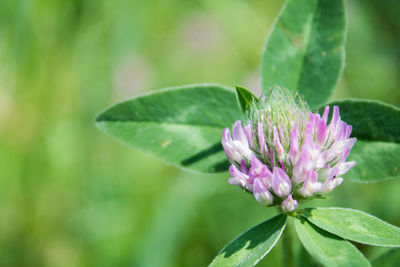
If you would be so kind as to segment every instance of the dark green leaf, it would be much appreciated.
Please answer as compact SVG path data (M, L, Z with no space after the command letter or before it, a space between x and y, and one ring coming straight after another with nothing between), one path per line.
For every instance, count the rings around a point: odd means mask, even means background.
M349 160L355 160L358 164L346 174L346 178L361 182L374 182L381 181L386 179L400 177L400 109L396 107L375 100L347 99L348 100L336 101L329 104L331 106L335 105L339 106L342 119L347 123L353 126L353 131L352 135L358 139L350 155Z
M312 208L304 211L304 216L312 223L318 227L346 239L370 245L381 246L400 246L400 228L387 223L371 215L357 210L341 208Z
M345 6L343 0L288 0L273 27L265 46L262 58L262 81L263 89L267 90L275 85L283 86L293 91L297 91L304 96L310 107L316 107L326 102L340 77L344 66L344 61L346 26Z
M400 178L400 144L388 142L378 142L358 140L355 145L350 154L349 159L356 161L356 166L346 173L344 177L359 182L377 182L393 178Z
M255 96L249 91L245 88L240 86L236 86L236 90L239 104L240 104L241 108L243 113L246 113L250 108L253 102L257 101L257 97Z
M286 225L287 215L281 214L256 226L250 229L238 237L230 243L221 251L210 265L211 267L224 266L253 266L259 262L275 245L279 239Z
M370 264L357 248L347 241L339 237L329 233L313 225L303 218L296 218L295 223L295 228L302 243L306 249L317 261L326 266L346 266L344 267L353 266L370 266Z
M156 91L118 104L110 108L98 116L96 120L98 127L108 134L138 149L153 153L172 165L202 172L217 172L227 170L228 162L220 144L223 128L231 126L235 120L240 119L242 115L238 106L234 91L215 85L192 85L190 86L173 88Z
M332 106L336 105L339 106L341 118L347 123L353 126L353 130L352 135L361 140L395 142L400 143L400 109L396 107L376 100L358 99L345 99L347 100L336 101L328 104Z
M392 249L390 250L372 261L372 266L377 267L387 267L400 266L400 249Z

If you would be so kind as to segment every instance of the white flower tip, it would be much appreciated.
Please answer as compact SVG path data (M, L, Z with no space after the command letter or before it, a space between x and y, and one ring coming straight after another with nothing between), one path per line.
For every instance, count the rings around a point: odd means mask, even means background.
M234 185L240 185L240 183L235 177L233 178L229 178L228 180L229 184Z
M292 198L292 195L289 195L287 199L282 202L281 207L284 212L291 212L295 210L298 206L298 202Z
M260 203L264 205L268 205L272 204L273 200L273 196L272 195L262 181L258 179L255 179L254 184L253 190L253 194L256 200Z

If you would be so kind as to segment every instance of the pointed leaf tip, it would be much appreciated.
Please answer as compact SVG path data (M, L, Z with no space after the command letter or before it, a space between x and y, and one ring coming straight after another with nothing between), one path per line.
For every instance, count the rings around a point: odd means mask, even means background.
M253 266L259 262L276 244L285 228L287 220L287 215L280 214L250 229L228 244L217 256L209 266L211 267L240 266Z
M400 228L383 221L380 219L364 212L356 210L344 208L314 208L310 209L306 209L304 215L308 220L320 228L346 239L365 244L377 246L387 246L400 247Z
M276 85L283 86L294 92L298 91L305 99L311 108L317 107L327 101L340 78L344 67L346 26L345 5L344 0L309 0L305 1L293 0L287 0L273 26L263 51L261 68L262 76L262 88L266 91Z
M246 113L251 107L252 103L253 103L259 99L251 92L245 88L240 86L235 86L238 100L240 106L243 113Z

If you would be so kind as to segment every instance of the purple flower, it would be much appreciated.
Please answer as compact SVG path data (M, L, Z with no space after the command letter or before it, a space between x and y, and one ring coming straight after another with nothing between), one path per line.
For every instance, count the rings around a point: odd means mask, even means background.
M233 164L232 164L229 169L229 171L232 176L233 177L229 179L229 183L233 185L239 185L244 188L250 190L252 189L252 185L249 182L249 177L247 173L246 173L244 169L240 170Z
M273 172L272 187L274 192L277 196L282 197L286 196L290 194L292 188L292 184L290 179L288 175L287 175L285 171L278 167L274 167Z
M265 165L255 156L253 156L251 160L251 167L249 173L249 181L252 185L256 178L263 182L266 187L269 188L272 186L272 181L273 175L266 165Z
M322 186L321 182L318 182L318 173L315 171L310 171L307 175L303 184L302 188L300 189L300 193L305 197L309 197L313 195L315 193L320 191L322 187Z
M230 170L232 177L229 182L252 192L257 201L265 205L281 205L283 211L290 212L297 208L299 197L303 200L317 194L328 193L343 182L342 176L355 165L355 161L346 161L357 138L350 138L352 127L341 120L338 106L333 107L332 118L328 125L329 105L324 110L323 115L309 111L306 104L297 96L293 97L287 90L278 88L267 96L262 96L248 116L247 122L243 130L241 121L236 121L233 127L233 139L227 127L223 132L222 145L228 158L232 163Z
M256 200L260 203L265 205L269 205L272 204L273 200L273 197L271 193L260 179L256 178L254 181L253 194Z
M267 145L265 142L264 132L263 127L263 125L260 121L257 125L257 134L260 150L260 154L264 157L268 154L268 150Z
M244 127L245 134L247 139L249 143L249 145L251 149L255 149L255 146L251 130L251 126L252 125L248 124Z
M293 166L295 162L296 163L299 157L299 132L297 126L296 124L293 129L291 131L290 147L289 154L289 159Z
M282 202L281 207L284 212L291 212L295 210L298 206L298 202L292 198L292 194L291 194Z
M273 127L273 134L274 146L276 149L276 151L279 161L282 161L285 157L285 152L283 147L280 141L280 139L276 127ZM279 127L281 128L280 125Z
M241 121L236 121L233 127L233 139L231 136L228 128L223 129L223 135L221 143L227 156L229 160L239 163L244 159L250 160L254 152L250 149L248 140L244 131L241 125Z

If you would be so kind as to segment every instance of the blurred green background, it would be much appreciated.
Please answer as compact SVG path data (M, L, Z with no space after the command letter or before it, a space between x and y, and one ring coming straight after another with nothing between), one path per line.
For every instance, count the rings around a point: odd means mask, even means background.
M206 0L198 1L169 0L131 1L125 0L1 0L0 5L0 266L206 266L224 245L245 230L277 213L275 209L266 209L255 202L253 198L227 183L228 174L201 175L184 172L166 165L158 159L125 146L106 136L94 126L95 115L117 101L159 88L190 83L215 82L231 86L239 84L260 92L259 67L262 47L269 29L283 1ZM349 23L346 68L343 78L332 98L354 97L375 98L400 106L400 2L395 0L372 1L352 0L348 2ZM400 225L400 180L391 180L378 184L357 184L347 181L332 193L329 200L315 201L309 205L335 205L360 209L380 217L396 225ZM279 244L262 262L261 266L282 266ZM369 257L374 257L382 251L369 247L359 247Z

